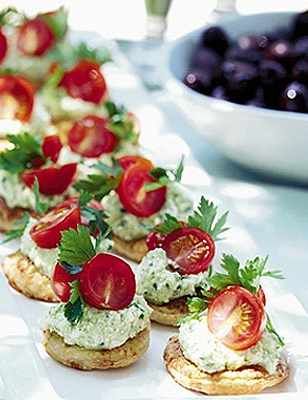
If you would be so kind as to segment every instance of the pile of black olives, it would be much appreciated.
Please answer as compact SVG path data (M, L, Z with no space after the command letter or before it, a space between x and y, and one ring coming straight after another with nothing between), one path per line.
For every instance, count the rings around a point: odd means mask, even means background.
M289 27L279 29L275 31L256 35L244 35L239 37L236 42L232 42L224 30L217 26L213 26L207 29L201 34L198 44L194 50L188 72L184 78L184 83L192 89L203 94L237 103L272 109L308 113L308 10L295 16Z

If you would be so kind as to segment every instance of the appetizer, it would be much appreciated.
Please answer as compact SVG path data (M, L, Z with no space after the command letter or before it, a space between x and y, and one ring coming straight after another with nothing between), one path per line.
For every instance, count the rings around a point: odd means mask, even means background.
M108 253L96 253L97 245L92 243L90 234L86 227L78 225L77 230L71 229L63 233L60 245L60 251L58 261L53 274L53 285L56 293L63 303L52 307L48 313L44 335L44 343L47 353L55 360L70 367L85 370L118 368L127 366L138 360L147 349L149 345L150 315L151 311L142 296L136 295L136 286L134 273L129 265L123 259Z
M52 54L57 44L64 40L67 30L67 11L62 7L56 10L46 13L39 14L33 17L29 18L22 13L13 8L8 8L2 11L0 21L2 27L0 33L0 56L1 68L5 70L13 70L29 79L36 84L42 82L45 78L54 61Z
M215 254L215 240L220 239L220 235L228 229L224 227L227 216L227 212L217 219L217 207L202 196L198 209L189 216L186 222L181 221L167 213L164 220L147 237L147 244L149 251L141 262L136 271L138 286L138 292L144 296L153 310L151 316L152 320L161 324L171 326L177 326L180 319L187 314L187 298L197 295L201 289L207 287L208 271Z
M9 133L16 134L23 130L31 129L39 135L43 135L49 127L50 123L50 118L43 106L38 100L34 93L34 89L30 81L19 75L9 74L0 74L0 140L5 138L6 134Z
M164 353L164 359L166 367L171 376L181 385L189 389L208 394L253 394L280 383L288 377L288 364L283 355L284 343L282 339L275 330L268 315L265 310L265 295L260 283L262 277L282 278L280 272L266 269L267 258L256 258L248 261L242 267L237 259L230 255L223 255L221 265L223 271L211 275L208 279L209 288L203 294L204 298L194 298L190 300L189 308L192 314L183 319L179 329L179 335L170 338Z
M10 285L23 294L28 297L39 300L53 302L59 301L52 288L50 279L59 254L59 244L62 233L70 228L75 228L80 224L90 225L91 233L105 239L100 241L99 245L100 251L109 251L112 247L112 242L103 235L109 232L108 226L103 220L103 212L99 203L92 201L85 203L83 199L71 198L54 208L49 212L42 216L34 218L25 213L17 227L6 234L6 241L21 237L20 249L16 252L8 256L4 259L2 267Z
M94 166L97 172L89 175L87 178L79 180L75 185L76 190L90 192L97 200L101 200L107 217L106 221L112 228L112 235L115 250L120 254L136 261L140 261L147 251L146 236L153 230L155 226L163 221L164 214L169 213L179 218L185 218L192 206L192 202L179 183L181 179L183 168L182 160L176 170L154 167L151 161L140 156L125 156L120 158L115 162L113 167L108 167L101 164Z
M10 143L10 148L0 153L0 230L5 231L10 230L15 221L21 217L26 210L34 215L40 201L44 206L45 210L60 203L72 193L72 184L75 178L77 169L77 163L69 163L62 165L57 164L58 155L62 145L57 136L48 136L42 141L26 131L17 135L8 135L7 139Z
M61 137L66 144L62 149L59 158L59 163L76 162L82 161L85 165L91 165L99 160L111 166L113 159L117 159L125 155L135 155L139 153L138 139L139 137L139 126L136 118L132 113L127 112L123 106L118 107L113 102L109 101L104 104L107 111L107 117L95 115L88 115L73 122L71 127L64 136L62 131Z

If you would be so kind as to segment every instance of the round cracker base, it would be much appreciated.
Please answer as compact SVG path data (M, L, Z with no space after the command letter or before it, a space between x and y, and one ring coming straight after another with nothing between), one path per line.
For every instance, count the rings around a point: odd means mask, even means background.
M257 366L245 367L235 371L224 371L212 374L208 374L200 370L183 356L177 335L170 338L164 353L164 357L165 365L167 370L177 383L188 389L211 395L227 395L250 394L258 393L268 387L274 386L280 383L288 377L288 367L286 362L282 358L274 374L269 374L262 368Z
M151 320L163 325L175 327L178 326L179 319L183 318L188 313L187 302L187 297L181 297L181 298L173 300L166 304L161 305L157 305L149 303L149 304L152 309Z
M126 367L136 362L147 350L149 346L150 336L150 326L148 326L135 337L126 341L122 346L109 350L91 350L80 347L76 345L69 345L64 342L63 338L54 332L47 330L44 331L44 339L43 343L48 354L55 360L71 368L82 370L102 370L120 368Z
M49 302L59 302L59 301L52 288L50 279L46 276L40 273L40 272L35 266L30 259L19 251L18 251L4 258L2 265L2 268L6 277L7 277L9 283L13 288L29 298Z
M147 247L145 238L142 238L137 240L129 241L125 241L121 239L117 236L113 235L112 240L113 238L114 245L113 247L116 252L120 255L128 258L136 262L140 262L144 256L145 256L148 251L148 247Z

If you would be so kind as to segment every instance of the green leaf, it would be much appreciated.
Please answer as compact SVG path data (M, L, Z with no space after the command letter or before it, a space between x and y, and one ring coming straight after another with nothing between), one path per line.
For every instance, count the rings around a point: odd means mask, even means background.
M219 235L229 229L224 227L228 214L227 212L224 214L217 220L217 207L213 203L206 199L202 195L197 211L194 211L193 215L188 217L188 223L190 227L195 227L200 229L210 234L214 240L219 239Z
M21 22L25 17L23 13L18 12L16 8L14 7L10 7L10 6L1 10L0 15L0 27L1 27L5 25L10 25L14 26Z
M67 319L71 324L75 324L79 322L83 315L84 307L84 303L80 294L79 289L79 281L76 280L71 283L70 284L71 288L71 292L69 301L65 304L64 309L64 314Z
M155 230L156 231L162 234L167 234L177 229L181 228L181 225L179 221L173 216L169 214L166 214L165 213L163 222L156 227Z
M104 104L104 106L107 112L109 118L111 118L115 115L118 114L122 114L126 112L126 111L125 107L121 105L122 106L115 105L117 104L109 100L107 100Z
M182 178L182 176L184 169L184 156L182 156L179 164L175 170L174 173L175 180L176 182L180 182Z
M92 174L87 176L87 178L79 180L74 184L74 188L79 192L85 191L91 194L96 200L100 200L112 190L117 188L120 178L118 177L109 177L104 175Z
M92 199L92 194L86 191L82 191L80 192L79 201L79 205L81 208L87 205Z
M93 168L99 170L103 174L108 176L117 177L122 173L122 169L118 162L116 161L114 161L112 166L110 166L106 164L101 161L96 162L98 163L92 165L91 168Z
M95 254L95 250L93 245L91 239L90 233L88 228L82 225L78 225L77 230L71 229L67 230L62 233L62 235L59 247L59 260L61 264L64 263L75 265L81 265L85 263L92 258Z
M267 313L266 329L268 332L273 334L277 339L280 346L284 346L285 344L283 338L278 334L273 325L271 320L270 319L269 315Z
M20 238L23 234L26 227L29 221L30 217L30 216L26 211L21 218L15 222L14 227L14 228L4 234L5 238L0 244L3 244L15 239Z
M58 40L62 39L65 35L67 31L68 27L67 21L68 13L66 9L63 6L54 12L41 14L40 17L41 18L46 22L52 31L56 38Z
M100 65L102 65L106 63L111 61L111 56L110 52L107 48L102 46L98 48L94 48L89 46L86 42L80 42L75 48L75 53L76 61L84 59L87 59L95 62Z
M32 188L34 193L35 199L35 211L39 214L44 214L48 211L49 207L48 203L41 200L41 195L40 195L38 179L36 177Z
M200 313L204 311L207 307L207 304L205 300L199 297L192 297L187 300L187 306L190 313Z
M161 167L158 167L154 168L150 171L150 175L154 178L158 180L162 178L168 178L167 170Z
M12 149L6 150L0 153L0 169L5 170L13 174L17 174L24 171L27 168L31 168L31 162L34 158L39 157L43 157L40 144L37 139L27 132L16 135L7 135L8 141L14 146Z

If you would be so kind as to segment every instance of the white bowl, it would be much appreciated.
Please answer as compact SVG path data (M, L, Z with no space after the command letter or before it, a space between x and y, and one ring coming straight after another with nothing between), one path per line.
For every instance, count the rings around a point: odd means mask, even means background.
M228 158L243 166L261 173L308 183L308 114L272 110L237 104L203 95L194 91L183 84L182 80L188 68L192 52L202 30L197 30L175 41L171 47L168 61L169 77L167 85L174 99L181 109L207 139L212 144ZM220 26L225 29L232 38L247 33L267 32L279 27L287 27L294 13L265 13L246 16L234 16L219 22Z

